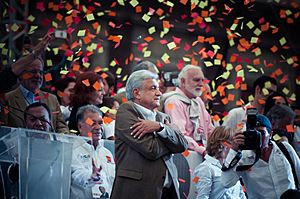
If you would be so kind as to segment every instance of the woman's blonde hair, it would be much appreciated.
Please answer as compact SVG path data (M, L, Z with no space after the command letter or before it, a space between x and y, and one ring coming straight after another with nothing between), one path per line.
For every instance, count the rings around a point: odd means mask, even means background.
M207 141L207 145L206 150L208 155L218 158L221 153L223 149L223 143L231 138L234 134L234 130L229 127L223 126L219 126L215 128L209 137Z

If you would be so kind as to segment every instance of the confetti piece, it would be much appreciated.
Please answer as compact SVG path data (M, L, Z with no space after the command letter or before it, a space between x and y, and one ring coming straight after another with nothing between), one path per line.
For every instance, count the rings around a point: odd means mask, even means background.
M176 46L175 42L171 42L167 44L167 46L169 49L170 50L174 49Z
M52 78L51 73L48 73L44 75L45 82L48 82L52 80Z
M277 134L276 133L273 137L274 141L278 141L281 140L281 136L280 136Z
M112 118L104 116L103 119L104 124L109 124L114 120Z
M172 110L174 108L174 104L172 103L168 103L166 107L168 110Z
M89 80L87 78L86 80L82 80L82 82L85 86L89 87L90 85Z
M195 176L192 181L194 183L198 183L198 182L200 178L197 176Z
M182 154L184 157L188 157L190 153L188 150L184 150L186 151L182 152Z
M178 181L182 183L185 183L187 181L181 178L179 178Z
M88 137L91 138L92 138L92 132L88 132Z
M79 30L77 34L77 36L81 37L84 36L85 36L86 30Z
M101 87L101 84L97 81L93 84L93 88L97 91L99 91Z
M287 132L292 133L296 132L295 131L294 126L292 125L286 125Z
M94 16L91 12L91 14L89 14L85 17L87 17L87 21L90 21L95 20Z
M92 126L94 122L93 121L91 118L87 118L85 121L86 124L90 126Z

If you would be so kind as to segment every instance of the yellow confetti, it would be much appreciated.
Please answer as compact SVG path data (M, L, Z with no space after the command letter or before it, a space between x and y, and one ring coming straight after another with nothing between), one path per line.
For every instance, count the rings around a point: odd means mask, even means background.
M81 37L84 36L85 36L86 30L79 30L77 34L77 36Z
M286 86L285 88L283 88L282 92L286 95L290 92L288 88L287 90Z
M134 7L135 7L140 3L136 0L131 0L129 3Z
M152 26L152 27L148 29L149 34L152 34L156 31L155 26Z
M277 134L276 133L273 137L274 141L279 141L281 138L282 137Z
M281 45L282 45L286 44L286 40L283 36L279 41Z
M176 46L175 42L171 42L167 44L167 46L169 49L170 50L174 49Z
M116 73L118 75L120 75L122 72L122 68L117 68Z
M101 112L106 113L110 110L110 108L105 106L103 106L100 108Z
M210 61L204 61L204 63L206 67L210 67L213 66L212 62Z
M87 16L87 21L90 21L95 20L93 13L89 14Z
M246 24L249 29L251 29L255 26L252 21L250 21Z
M146 14L144 14L142 18L145 22L150 22L148 21L152 18Z
M145 51L144 54L145 59L146 57L150 57L151 55L151 51Z

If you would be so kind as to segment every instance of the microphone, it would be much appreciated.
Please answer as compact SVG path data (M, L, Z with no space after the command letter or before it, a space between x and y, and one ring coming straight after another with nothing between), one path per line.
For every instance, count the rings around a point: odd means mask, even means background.
M11 111L10 110L10 108L14 110L18 111L24 114L24 113L26 112L20 109L9 105L4 105L0 100L0 107L2 108L1 111L8 110L12 114L21 120L24 121L24 118L22 118L15 113ZM39 118L29 113L27 113L25 114L29 115L35 119L38 119L43 122L47 123L50 127L50 131L53 132L54 132L54 129L51 123L51 122L48 121L43 118Z

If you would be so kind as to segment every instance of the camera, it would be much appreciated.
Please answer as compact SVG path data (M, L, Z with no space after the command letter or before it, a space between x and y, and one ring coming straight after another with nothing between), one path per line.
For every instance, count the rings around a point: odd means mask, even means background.
M178 84L178 73L180 72L174 71L172 72L162 72L163 76L162 76L165 81L165 85L164 86L168 87L177 86Z
M247 116L246 131L243 132L245 139L244 145L240 145L242 146L240 148L243 150L255 150L260 148L262 144L262 137L260 132L255 129L257 125L257 109L255 108L248 108L247 111Z
M54 34L55 38L59 38L66 39L67 37L67 32L64 30L55 30Z

